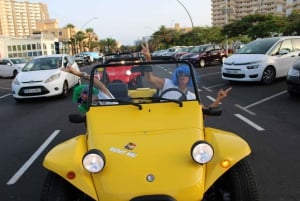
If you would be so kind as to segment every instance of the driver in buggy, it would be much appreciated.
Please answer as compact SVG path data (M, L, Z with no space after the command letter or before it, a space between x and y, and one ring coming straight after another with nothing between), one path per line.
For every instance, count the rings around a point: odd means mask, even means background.
M164 78L159 77L153 74L153 72L144 72L145 76L145 78L148 82L152 84L158 89L159 89L159 94L160 94L169 89L178 89L184 94L185 94L187 100L191 100L195 99L195 94L189 91L188 88L191 84L189 68L187 66L181 65L173 72L172 79ZM231 87L225 90L221 89L218 92L217 97L214 102L209 106L212 107L217 107L222 100L226 97L232 88ZM141 43L142 49L141 53L145 56L146 61L150 62L151 60L151 55L148 46L147 42L146 45L142 44Z

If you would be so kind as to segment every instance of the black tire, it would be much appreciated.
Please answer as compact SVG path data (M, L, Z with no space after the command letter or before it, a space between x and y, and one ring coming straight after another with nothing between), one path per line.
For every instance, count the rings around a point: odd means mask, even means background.
M226 58L224 55L223 57L221 57L220 63L223 64Z
M61 96L63 97L67 97L69 93L69 90L67 81L65 81L63 85L62 92Z
M249 163L248 158L239 161L239 162L218 179L208 190L205 194L202 201L259 201L257 186L255 180L255 176L254 176L252 168Z
M15 69L13 72L13 77L16 77L18 73L17 69L16 71Z
M269 66L269 67L266 68L263 72L262 78L261 81L263 84L270 84L274 81L276 77L276 73L274 68Z
M68 182L56 174L52 172L49 172L45 180L43 188L42 187L41 201L92 201L94 200L76 188Z
M201 68L205 67L206 63L204 59L200 59L199 63L199 67L201 67Z

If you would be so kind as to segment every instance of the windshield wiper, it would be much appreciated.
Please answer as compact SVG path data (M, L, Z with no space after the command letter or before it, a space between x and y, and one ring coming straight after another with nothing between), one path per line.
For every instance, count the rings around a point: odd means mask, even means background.
M124 103L135 106L139 108L139 110L142 110L142 105L137 103L135 103L129 100L121 99L98 99L94 101L105 102L109 102L118 104L119 103Z

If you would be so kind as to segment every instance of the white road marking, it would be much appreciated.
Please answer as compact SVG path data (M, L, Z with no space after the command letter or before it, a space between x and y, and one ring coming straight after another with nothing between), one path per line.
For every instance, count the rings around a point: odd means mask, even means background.
M239 114L234 114L236 117L240 119L246 123L259 131L263 131L266 130L252 121L243 116Z
M11 185L16 183L19 179L32 164L38 157L42 152L50 143L55 137L59 134L60 130L55 130L47 139L39 148L27 161L11 178L7 183L7 185Z
M7 95L0 96L0 99L4 98L11 95L12 94L5 94Z
M284 91L283 91L268 97L253 103L247 106L244 106L244 107L237 104L235 106L247 112L252 115L255 115L255 113L247 109L249 108L264 102L278 96L283 94L287 92L286 90Z
M215 98L214 98L210 96L205 96L213 102L215 101ZM223 104L221 102L218 104Z

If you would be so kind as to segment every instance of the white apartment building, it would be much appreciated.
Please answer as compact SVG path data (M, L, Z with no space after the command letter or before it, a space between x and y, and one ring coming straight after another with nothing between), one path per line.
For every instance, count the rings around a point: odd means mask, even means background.
M286 16L292 13L292 11L296 9L300 9L300 0L212 0L212 26L222 26L235 20L239 20L244 17L250 14L261 13L272 13L276 15Z
M46 4L40 3L31 3L26 1L6 0L0 0L0 35L20 37L25 36L31 35L37 27L37 21L42 20L49 20L48 8Z
M22 37L24 38L16 37L4 36L0 36L0 58L4 58L10 57L8 58L18 57L29 58L37 56L55 54L55 48L54 44L55 40L58 40L51 34L46 34L42 33L40 34L36 34L32 35L29 37Z
M64 28L58 28L58 21L55 19L49 19L48 8L46 4L40 3L32 3L27 1L7 0L0 0L0 57L24 57L28 58L41 55L49 55L55 53L54 43L60 41L60 52L69 53L70 49L67 43L73 33L76 29L72 32Z

